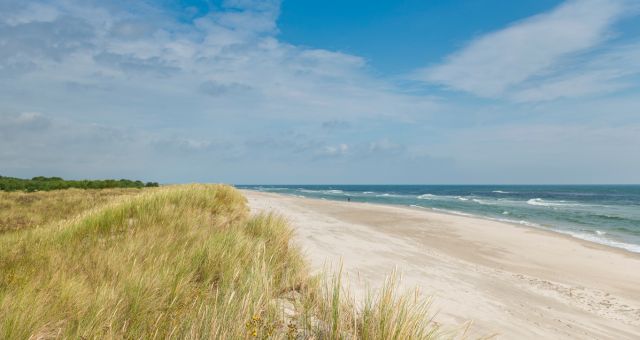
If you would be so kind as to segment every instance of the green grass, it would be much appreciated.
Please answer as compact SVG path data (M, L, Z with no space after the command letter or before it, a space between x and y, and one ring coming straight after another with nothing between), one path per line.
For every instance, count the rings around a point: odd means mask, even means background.
M291 244L291 230L284 219L271 214L250 216L245 198L235 188L219 185L186 185L160 188L107 199L101 204L86 206L73 218L57 216L49 223L37 228L28 228L0 235L0 339L52 338L117 339L127 338L192 339L429 339L437 337L437 328L428 317L428 303L411 295L397 295L393 278L377 293L372 293L364 304L355 302L344 292L338 276L328 279L310 276L299 250Z

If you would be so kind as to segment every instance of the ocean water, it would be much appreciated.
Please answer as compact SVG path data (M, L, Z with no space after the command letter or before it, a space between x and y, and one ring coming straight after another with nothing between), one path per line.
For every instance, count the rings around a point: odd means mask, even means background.
M473 216L561 232L579 238L640 253L640 185L502 185L498 186L480 185L237 185L242 188L313 198L346 201L348 197L355 202L364 202L410 206L468 216Z

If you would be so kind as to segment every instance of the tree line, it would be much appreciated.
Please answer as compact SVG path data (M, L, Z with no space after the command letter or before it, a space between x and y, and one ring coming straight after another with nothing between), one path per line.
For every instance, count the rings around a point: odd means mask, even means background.
M122 188L132 188L155 187L160 185L156 182L144 182L137 180L120 179L118 180L111 179L101 180L65 180L59 177L47 177L39 176L27 179L0 176L0 190L5 191L24 191L28 192L41 191L45 191L74 188L87 189Z

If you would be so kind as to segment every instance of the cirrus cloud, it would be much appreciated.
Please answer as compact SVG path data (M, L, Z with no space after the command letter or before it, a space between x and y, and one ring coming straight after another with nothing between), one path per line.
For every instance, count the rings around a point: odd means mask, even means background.
M450 56L442 63L419 70L413 75L416 79L442 85L450 89L468 92L481 97L504 98L520 101L535 101L577 96L605 92L616 89L618 85L608 83L619 78L620 68L629 65L602 68L594 66L616 53L628 53L624 48L610 47L612 51L591 51L616 36L612 26L626 16L634 14L637 8L628 0L570 0L550 11L515 23L504 29L481 36ZM640 72L637 64L626 74Z

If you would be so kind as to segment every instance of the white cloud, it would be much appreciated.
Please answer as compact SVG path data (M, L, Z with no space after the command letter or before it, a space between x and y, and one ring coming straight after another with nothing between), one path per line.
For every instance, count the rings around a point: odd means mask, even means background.
M14 12L9 11L5 13L5 21L10 25L15 25L33 22L50 22L55 20L59 15L59 13L55 7L47 4L39 3L26 4L24 8L18 11Z
M280 2L229 1L207 14L191 20L141 2L126 7L107 1L32 1L53 10L28 15L29 7L20 1L7 0L0 3L0 113L43 112L42 130L36 131L35 116L10 114L12 126L0 124L0 170L33 175L51 173L74 177L85 176L143 177L156 180L195 179L194 172L214 179L222 173L237 180L240 167L255 168L256 162L286 163L293 160L338 159L351 153L349 144L330 135L298 142L264 142L267 136L293 130L296 125L320 125L325 121L408 117L429 114L436 106L430 98L406 94L392 84L369 73L362 58L344 53L296 46L278 40L276 22ZM252 144L250 140L261 140L262 144ZM31 130L26 122L33 119ZM148 168L158 169L155 175Z
M554 71L554 67L565 58L588 50L600 44L612 35L611 26L625 14L628 2L624 0L570 0L549 12L532 17L514 24L502 30L484 35L474 40L461 50L452 55L442 64L420 70L416 75L417 79L441 84L453 89L465 91L484 97L500 97L508 94L513 88L534 77L541 76Z
M520 102L545 101L561 98L568 98L612 93L635 85L631 77L640 74L640 43L612 47L606 51L592 56L592 59L585 62L578 62L574 60L575 66L567 67L568 71L560 72L559 74L530 81L516 88L509 96L514 100Z
M279 1L260 2L243 0L225 2L223 6L191 23L178 21L169 13L143 8L133 12L123 8L79 1L57 2L56 17L39 16L37 20L21 14L19 19L0 19L0 45L10 48L0 50L0 73L12 77L0 82L0 88L5 87L9 90L0 96L6 103L17 102L14 91L36 94L46 87L48 95L40 100L39 107L55 106L66 112L69 94L60 84L80 84L99 83L111 89L110 93L94 91L82 100L94 100L93 105L123 116L146 115L159 119L157 111L153 112L153 105L140 109L122 101L136 96L138 102L153 102L167 109L178 102L189 103L185 110L194 110L193 115L227 116L234 115L295 118L303 116L321 121L341 116L400 116L423 115L437 107L432 99L406 94L388 82L369 74L363 58L343 53L295 46L278 40L276 21L279 10ZM32 110L23 101L19 101L15 111ZM86 112L94 110L88 106L81 109ZM226 91L224 96L212 94ZM241 89L250 89L250 95Z
M2 138L8 138L22 133L35 131L36 132L47 128L50 124L50 120L38 112L24 112L17 115L0 115L0 132L2 132Z
M349 146L346 144L342 143L342 144L327 146L324 147L318 151L318 156L329 157L338 157L347 155L349 151Z

